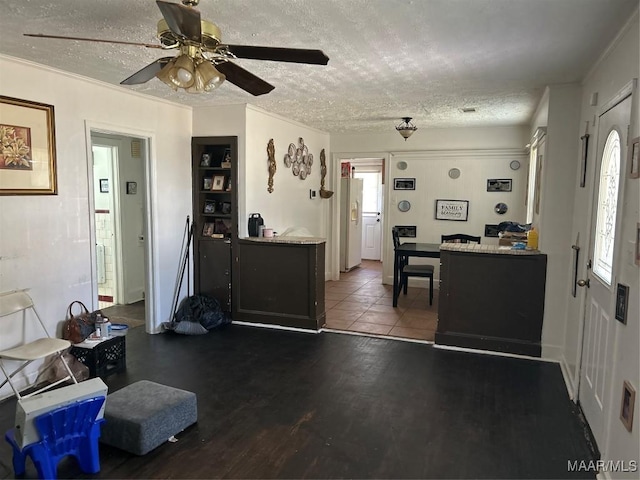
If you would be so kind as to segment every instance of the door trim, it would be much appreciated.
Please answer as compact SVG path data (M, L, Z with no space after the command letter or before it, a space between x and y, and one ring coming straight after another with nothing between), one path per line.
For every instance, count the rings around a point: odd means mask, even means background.
M159 262L158 253L154 243L157 236L155 214L157 203L156 178L152 167L153 161L156 157L155 147L156 143L155 135L152 131L140 130L85 120L85 138L87 166L89 223L90 228L89 237L90 256L92 307L93 311L98 308L97 300L98 295L95 227L95 207L93 195L94 184L93 180L92 133L100 134L126 136L145 140L146 149L144 166L145 198L146 211L144 217L144 234L146 243L145 254L145 332L150 333L160 333L160 324L151 323L156 316L156 307L159 303L156 287L159 283L159 273L155 267Z

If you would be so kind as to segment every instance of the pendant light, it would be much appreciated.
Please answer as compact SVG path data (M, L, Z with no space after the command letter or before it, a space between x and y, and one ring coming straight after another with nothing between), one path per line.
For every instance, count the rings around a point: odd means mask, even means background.
M396 129L405 140L405 141L418 129L412 122L411 124L412 117L403 117L401 123L395 127Z

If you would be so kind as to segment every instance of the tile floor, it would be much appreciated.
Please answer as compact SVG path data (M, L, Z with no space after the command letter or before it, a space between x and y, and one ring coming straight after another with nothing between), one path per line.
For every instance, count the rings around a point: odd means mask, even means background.
M437 324L438 290L434 290L433 305L429 306L428 289L409 287L407 295L400 294L397 308L392 307L392 285L382 285L382 262L364 260L361 266L349 272L340 274L340 281L328 281L325 287L326 323L325 328L339 330L433 341Z

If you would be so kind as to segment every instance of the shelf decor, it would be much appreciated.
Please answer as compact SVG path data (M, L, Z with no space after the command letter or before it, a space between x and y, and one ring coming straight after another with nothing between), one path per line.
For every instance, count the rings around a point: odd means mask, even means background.
M269 173L268 182L268 186L267 191L272 194L274 190L273 183L274 185L274 178L276 171L277 167L275 159L275 151L274 140L270 139L267 146L268 164L268 175Z
M0 195L57 195L55 132L54 106L8 97L0 96Z

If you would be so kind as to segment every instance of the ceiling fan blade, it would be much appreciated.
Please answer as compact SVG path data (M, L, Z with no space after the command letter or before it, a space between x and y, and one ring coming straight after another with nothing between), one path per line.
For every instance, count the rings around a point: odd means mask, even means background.
M145 83L155 77L158 72L160 72L173 57L164 57L157 60L146 66L129 77L121 82L119 83L122 85L133 85Z
M225 75L227 80L242 89L256 96L262 95L271 92L275 87L234 63L228 61L215 65L216 69Z
M199 11L194 8L158 0L156 2L170 30L178 36L192 42L201 43L201 19Z
M106 43L119 44L138 46L142 46L148 48L157 48L161 49L164 47L162 45L154 44L149 44L133 42L122 41L114 40L108 40L88 38L76 37L62 36L39 34L26 34L25 32L24 36L40 38L71 40Z
M329 58L320 50L271 47L257 46L233 45L227 45L229 51L239 58L262 60L268 60L284 62L302 63L323 65L327 65Z

